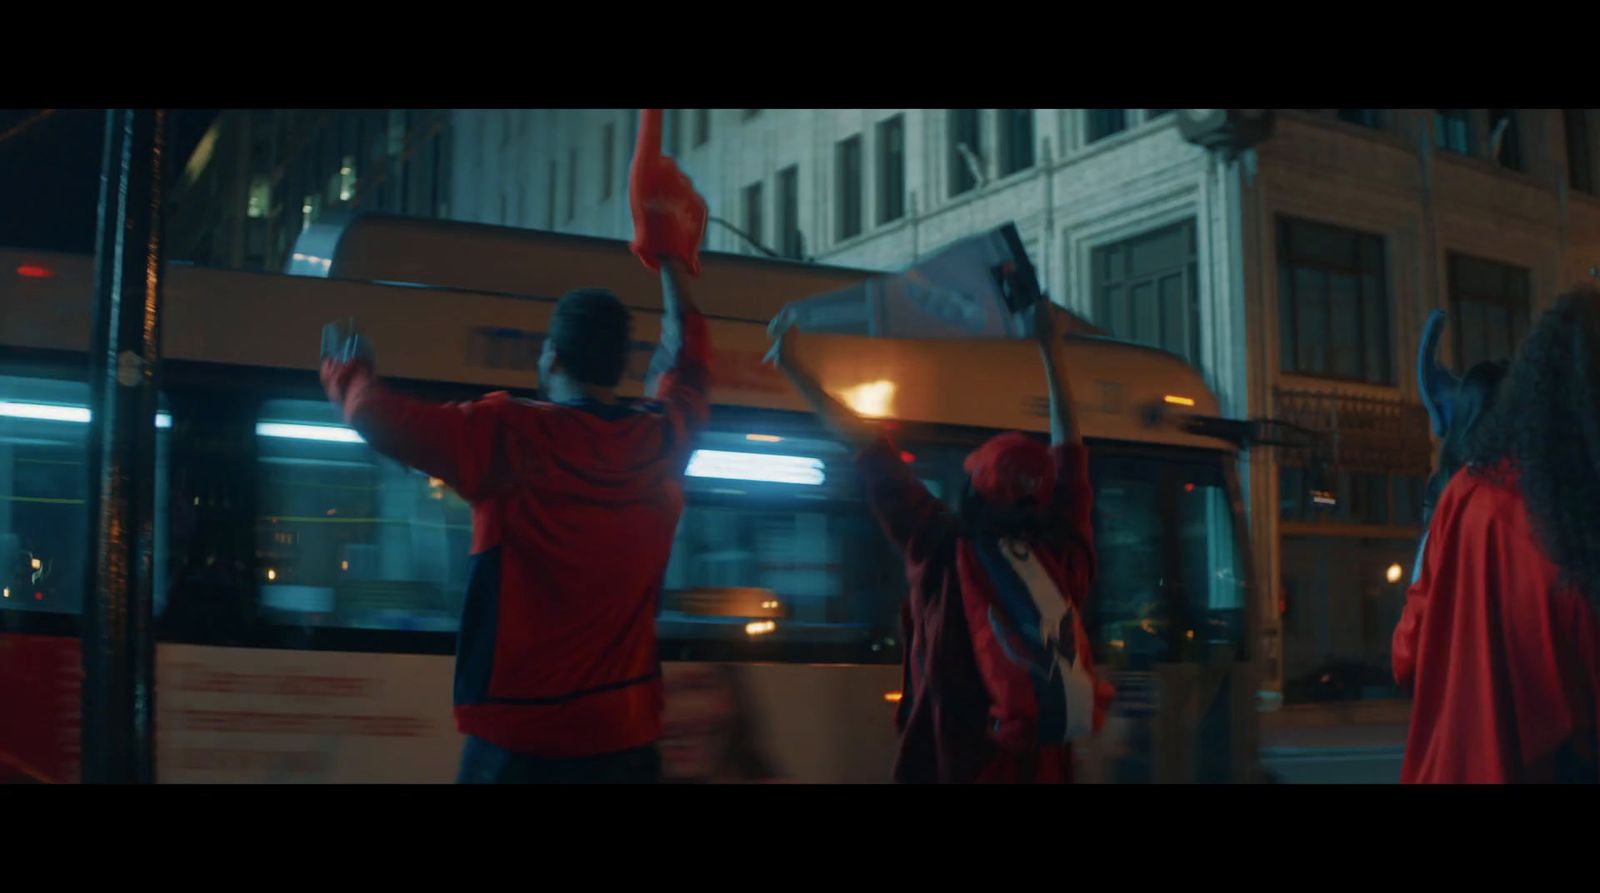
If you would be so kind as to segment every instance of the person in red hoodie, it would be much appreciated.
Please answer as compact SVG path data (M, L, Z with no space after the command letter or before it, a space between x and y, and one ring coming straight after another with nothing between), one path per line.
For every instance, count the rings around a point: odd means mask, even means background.
M660 111L648 109L631 172L636 254L662 277L663 314L655 401L629 401L616 395L630 350L630 313L616 297L602 290L578 290L563 297L555 309L538 367L544 401L518 400L499 392L472 403L436 405L409 398L386 387L363 358L325 358L321 376L329 396L374 450L443 480L473 506L473 551L458 643L454 691L456 723L466 738L459 780L463 783L645 783L659 781L663 694L655 627L659 591L684 501L682 480L695 436L708 417L708 327L688 292L707 218L705 204L670 159L660 156Z
M836 437L857 450L856 463L875 515L894 546L903 554L911 591L901 610L905 641L905 686L897 722L901 735L893 778L901 783L1063 783L1071 781L1070 741L1100 728L1111 696L1110 686L1096 678L1081 615L1089 597L1096 567L1086 449L1079 436L1061 352L1066 323L1046 298L1031 310L1049 385L1051 445L1017 431L997 435L972 452L963 465L970 478L959 511L952 511L934 497L903 461L899 448L831 396L794 356L793 345L803 336L777 321L770 356Z
M1413 691L1412 715L1401 779L1403 783L1476 783L1597 782L1597 720L1600 709L1600 351L1600 291L1587 288L1563 297L1541 319L1522 345L1490 413L1479 420L1466 452L1467 464L1444 487L1431 521L1419 577L1409 590L1402 618L1393 636L1393 668L1398 684Z

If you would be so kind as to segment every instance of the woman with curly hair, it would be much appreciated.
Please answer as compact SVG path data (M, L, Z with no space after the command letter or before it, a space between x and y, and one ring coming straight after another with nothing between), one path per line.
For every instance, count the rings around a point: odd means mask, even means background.
M1412 585L1393 643L1394 672L1401 686L1412 688L1415 698L1401 781L1409 783L1505 783L1597 781L1597 715L1600 711L1600 387L1600 291L1585 288L1560 298L1525 340L1489 413L1479 420L1465 447L1465 468L1449 481L1435 507L1419 579Z

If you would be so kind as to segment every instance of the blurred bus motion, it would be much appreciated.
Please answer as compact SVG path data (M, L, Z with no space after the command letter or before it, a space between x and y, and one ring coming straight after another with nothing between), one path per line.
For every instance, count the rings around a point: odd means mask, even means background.
M399 388L437 400L471 400L490 390L533 391L541 342L555 299L574 286L607 286L635 309L636 350L624 391L640 395L658 332L659 286L620 242L433 221L363 218L305 233L288 275L256 274L168 264L158 439L156 531L158 779L163 782L450 782L461 745L450 715L454 635L470 541L469 508L444 485L373 454L323 397L316 373L320 324L352 316L377 349L378 370ZM657 615L668 690L667 771L677 781L883 782L890 777L900 686L899 608L906 584L897 558L868 513L848 454L823 433L782 377L763 365L767 321L786 303L864 280L870 272L708 253L696 295L711 320L714 355L713 417L688 467L687 502ZM1100 576L1090 621L1098 655L1120 690L1111 737L1081 751L1084 779L1107 781L1257 781L1253 636L1256 608L1236 471L1238 442L1150 421L1157 416L1216 416L1218 404L1197 371L1169 353L1100 338L1071 336L1067 356L1084 434L1092 447ZM80 622L87 558L85 450L92 258L0 249L0 675L0 775L57 783L77 780ZM893 431L914 469L942 499L960 493L964 454L996 429L1048 430L1038 354L1027 341L906 341L809 334L802 345L829 390Z

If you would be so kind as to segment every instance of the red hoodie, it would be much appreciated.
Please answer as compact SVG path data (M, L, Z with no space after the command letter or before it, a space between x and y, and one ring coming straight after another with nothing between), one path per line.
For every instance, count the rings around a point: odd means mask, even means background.
M888 537L903 555L911 591L901 611L905 643L905 683L899 718L901 739L893 777L901 783L1063 783L1071 781L1071 750L1067 744L1033 745L1040 717L1023 717L1027 730L998 727L994 699L986 683L978 649L1000 647L973 631L974 604L989 605L984 593L970 591L963 585L962 552L971 548L961 535L959 519L914 476L890 441L880 438L858 454L857 463L873 510ZM1064 547L1054 554L1039 552L1060 594L1081 610L1089 597L1096 569L1092 519L1092 491L1084 445L1054 445L1051 450L1056 469L1053 507L1064 534ZM1101 682L1094 692L1096 713L1103 714L1112 692ZM1082 658L1092 674L1092 661L1085 648Z
M684 501L682 479L693 439L708 415L708 337L703 316L687 312L675 365L658 381L656 401L559 404L512 399L502 391L468 404L434 405L394 393L361 364L336 369L329 393L342 394L345 419L379 452L445 481L473 506L473 552L458 644L454 696L458 730L523 755L555 758L603 755L650 744L661 735L662 686L656 641L657 600Z
M1447 485L1433 517L1420 576L1408 591L1405 609L1393 639L1393 669L1400 686L1415 688L1412 716L1402 773L1403 783L1515 783L1596 780L1596 716L1600 709L1600 630L1593 610L1581 593L1559 582L1559 569L1544 556L1513 474L1500 482L1462 470Z

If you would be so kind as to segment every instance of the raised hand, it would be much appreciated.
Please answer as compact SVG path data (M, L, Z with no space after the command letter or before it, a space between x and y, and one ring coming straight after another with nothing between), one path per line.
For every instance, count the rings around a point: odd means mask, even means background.
M694 276L699 274L699 250L708 220L708 210L704 199L697 194L690 179L679 169L675 161L661 152L663 117L661 109L642 109L635 152L630 170L630 207L634 223L634 237L630 247L651 272L658 272L663 258L678 259Z
M1425 324L1418 349L1416 369L1421 397L1429 416L1434 436L1442 438L1449 430L1455 394L1459 386L1459 379L1437 361L1437 348L1447 321L1446 311L1436 309L1431 312Z

